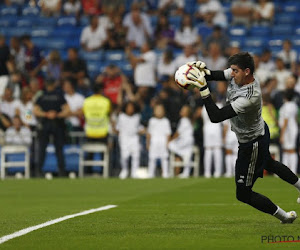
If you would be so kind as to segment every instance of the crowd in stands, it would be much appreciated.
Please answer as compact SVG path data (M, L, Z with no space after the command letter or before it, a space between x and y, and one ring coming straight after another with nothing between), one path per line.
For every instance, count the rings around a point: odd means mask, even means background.
M210 70L226 69L228 57L241 51L249 51L254 57L256 69L255 76L260 81L263 95L263 116L270 128L272 143L281 147L283 160L294 172L298 172L298 117L300 102L300 36L300 28L297 24L300 8L298 1L238 0L113 0L2 0L0 6L0 116L1 144L32 144L31 134L40 130L41 119L62 119L66 124L65 131L84 131L87 115L84 111L85 100L99 93L110 100L109 128L107 132L111 138L119 138L121 177L126 178L129 174L127 158L131 157L132 177L136 177L135 169L145 160L139 158L149 158L149 177L155 177L156 160L160 159L163 177L168 177L167 170L169 150L176 153L186 162L181 177L188 177L191 151L187 148L195 144L201 149L204 169L201 173L206 177L232 176L238 143L230 133L230 123L212 124L209 120L198 91L184 91L174 84L174 73L179 66L191 61L202 60ZM41 100L49 91L44 89L52 82L56 92L63 100L55 113L49 108L44 109ZM210 82L211 91L219 106L226 104L226 82ZM294 131L292 138L287 138L286 131ZM47 146L49 139L44 138L43 145ZM295 141L291 146L286 141ZM182 149L184 142L188 147ZM117 150L114 157L119 156Z

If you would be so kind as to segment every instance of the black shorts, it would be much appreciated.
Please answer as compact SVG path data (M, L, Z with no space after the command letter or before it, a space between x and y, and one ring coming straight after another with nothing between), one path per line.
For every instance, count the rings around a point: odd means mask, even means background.
M241 186L252 187L258 177L263 177L264 168L271 157L269 150L270 137L269 128L265 122L265 134L250 142L246 143L239 143L238 157L236 162L235 171L235 181L237 186Z

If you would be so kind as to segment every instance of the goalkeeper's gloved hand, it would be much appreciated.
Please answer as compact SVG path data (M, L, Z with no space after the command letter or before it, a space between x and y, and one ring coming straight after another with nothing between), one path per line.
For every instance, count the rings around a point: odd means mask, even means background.
M189 79L188 82L189 83L200 89L200 93L202 98L205 98L209 96L210 94L205 77L205 72L200 70L197 68L194 67L188 72L187 77Z
M206 74L204 75L211 75L211 73L209 69L207 69L205 62L201 61L191 61L193 62L188 62L187 65L196 67L197 68L201 71L202 71Z

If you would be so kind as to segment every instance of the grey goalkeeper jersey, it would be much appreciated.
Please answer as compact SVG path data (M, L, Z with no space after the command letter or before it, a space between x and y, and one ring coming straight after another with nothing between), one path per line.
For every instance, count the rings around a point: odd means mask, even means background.
M236 113L238 115L230 119L232 131L236 134L237 138L240 143L245 143L251 141L255 139L259 136L264 135L264 121L261 116L262 108L262 100L260 84L256 79L251 83L240 87L236 84L233 78L231 78L231 68L224 71L225 78L230 81L228 85L226 102L231 104L232 108Z

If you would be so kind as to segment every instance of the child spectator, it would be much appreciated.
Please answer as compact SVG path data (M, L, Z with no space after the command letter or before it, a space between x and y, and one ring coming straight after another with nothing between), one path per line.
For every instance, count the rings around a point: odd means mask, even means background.
M33 94L30 88L28 87L24 87L22 90L21 94L21 98L19 104L16 108L16 114L20 117L22 122L25 126L30 127L32 131L36 129L37 122L36 118L33 113L33 103L32 98L33 100Z
M156 104L154 108L154 117L150 118L148 126L147 135L147 148L149 152L149 156L148 169L149 178L154 178L155 176L156 161L159 159L161 164L162 172L162 178L169 178L168 163L168 157L169 155L167 145L170 139L171 133L171 127L170 122L165 116L165 107L161 104Z
M123 111L119 114L116 125L116 129L118 133L119 144L121 153L121 167L122 169L119 175L120 178L123 179L127 178L129 173L128 167L129 161L130 156L131 158L131 178L137 178L137 171L139 167L140 159L140 150L139 133L141 129L141 117L137 110L137 106L132 102L127 102L124 107Z
M162 14L158 16L158 19L154 35L156 43L156 47L159 49L165 49L169 46L172 46L174 42L175 31L174 30L170 25L168 19L169 18L165 15Z
M298 112L298 108L295 102L292 101L293 97L293 93L290 89L285 92L285 102L279 111L279 124L281 129L280 136L280 141L283 151L282 162L291 169L291 171L297 174L297 165L298 167L297 158L296 147L298 132L297 116Z
M193 151L194 141L194 135L193 137L194 131L193 126L191 122L191 110L189 106L185 105L181 108L180 113L180 119L176 131L172 137L168 145L169 151L173 152L182 158L184 167L183 172L178 176L181 178L188 178L190 174L191 160L192 155Z
M31 144L32 140L31 133L30 129L25 126L22 125L22 122L20 117L18 116L14 116L12 122L12 126L7 129L5 133L5 140L7 144L20 145L25 145L29 146Z

